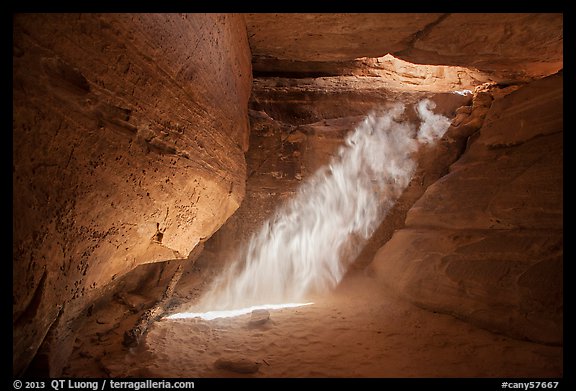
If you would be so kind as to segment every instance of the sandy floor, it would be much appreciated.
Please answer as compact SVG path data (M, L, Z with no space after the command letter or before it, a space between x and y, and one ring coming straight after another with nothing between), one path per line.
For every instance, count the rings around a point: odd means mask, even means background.
M250 314L235 318L206 321L197 319L163 320L154 324L143 343L137 348L126 350L115 344L98 353L85 346L79 358L85 357L87 362L76 361L67 370L72 376L97 376L86 363L98 361L100 369L105 368L106 375L114 377L359 377L562 377L562 348L515 340L483 330L449 316L420 309L397 299L390 298L367 277L354 277L346 280L332 296L307 307L272 311L269 322L259 326L249 326ZM233 360L244 359L260 364L259 369L255 374L243 374L216 368L214 364L217 359Z

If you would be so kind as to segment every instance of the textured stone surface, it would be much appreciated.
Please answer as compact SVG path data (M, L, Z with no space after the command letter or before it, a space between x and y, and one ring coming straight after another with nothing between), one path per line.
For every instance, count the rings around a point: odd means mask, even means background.
M192 269L209 269L215 249L234 248L293 191L303 178L328 160L345 135L369 110L389 101L403 100L408 103L433 94L440 112L456 117L443 142L419 155L421 170L371 244L373 250L403 226L408 208L407 229L398 232L386 257L384 280L419 304L449 312L489 328L545 342L558 343L561 314L562 233L561 154L561 77L542 80L492 103L492 94L477 90L473 104L453 111L467 100L446 91L471 88L490 80L505 85L549 75L562 67L562 14L295 14L205 15L149 14L23 15L13 17L13 374L21 374L38 350L32 374L56 376L73 348L80 325L77 315L90 319L92 308L125 275L142 291L157 289L171 276L166 264L141 264L183 258L200 252L204 241L226 221L230 222L207 244L208 256ZM247 112L251 78L249 42L257 75L297 77L258 79L254 84L251 147L244 162L249 139ZM413 204L462 152L470 135L469 147L463 159L412 209ZM96 360L106 371L105 357L115 342L104 343L98 334ZM426 256L428 266L405 269L406 242L416 262ZM417 63L474 66L477 70L438 66L420 67L389 57L386 53ZM156 272L145 278L138 269L151 267ZM498 90L503 95L518 87L514 85ZM335 78L301 78L345 74ZM481 135L474 134L486 119ZM227 220L242 201L242 208Z
M294 125L300 125L313 123L326 119L332 119L350 116L365 116L371 111L380 109L389 103L402 102L409 105L426 97L432 98L437 104L436 112L453 117L455 109L469 101L471 94L461 95L455 93L451 90L429 86L408 87L400 82L393 82L385 78L379 79L368 77L327 77L325 78L286 79L280 78L258 78L254 80L252 102L252 108L264 111L273 119ZM407 110L408 114L415 118L413 111ZM446 84L450 83L451 78L446 78ZM474 88L469 85L465 87Z
M481 70L507 73L511 79L520 78L524 75L530 77L542 77L556 72L563 67L563 15L551 13L532 14L526 13L485 13L463 14L456 13L448 15L438 23L421 35L403 53L396 53L402 58L413 63L437 63L473 67Z
M245 163L243 152L247 149L248 131L247 105L251 82L250 53L242 17L233 15L121 14L22 14L14 16L13 67L13 304L14 326L13 352L14 374L20 373L32 358L50 327L60 316L60 326L98 296L101 288L139 264L187 257L196 245L214 233L239 205L244 195Z
M258 13L244 15L246 22L251 49L254 56L262 56L282 59L306 61L337 61L352 60L359 57L378 57L404 49L407 42L415 32L420 31L443 15L438 13L404 14L393 13L389 14L374 13L362 14L344 14L340 13L318 14L303 14L299 13L277 14Z
M405 229L399 230L374 258L373 266L380 280L400 295L430 309L447 312L492 330L535 341L558 344L563 342L563 277L563 128L562 73L532 83L494 102L488 112L483 126L460 160L451 166L450 173L429 187L423 196L408 212Z
M289 70L292 64L294 71L305 65L297 62L348 62L361 57L381 57L388 53L407 61L420 64L452 65L476 68L490 73L495 78L501 80L519 80L543 77L556 72L563 67L563 14L504 14L477 13L469 14L402 13L384 14L261 14L245 14L251 48L259 71L277 68ZM323 69L333 72L339 67L322 64ZM344 65L343 70L356 67L350 63ZM272 63L274 59L283 61Z
M406 104L406 115L415 124L419 123L411 105L424 98L432 99L437 105L435 112L454 118L458 109L471 103L473 96L450 93L435 93L428 91L416 91L405 88L394 89L390 84L335 77L316 79L267 79L255 78L250 113L251 124L250 147L246 155L248 174L246 185L246 196L241 206L219 231L206 244L206 250L200 257L199 262L213 266L230 259L235 252L247 244L250 238L281 204L294 196L300 184L329 162L342 144L345 137L372 110L377 110L391 103L402 102ZM419 163L415 178L361 254L354 267L363 267L371 261L374 253L391 235L394 230L403 225L406 212L428 186L445 173L448 166L457 159L468 135L464 128L478 130L467 125L476 116L468 114L466 118L460 118L467 126L450 129L451 139L433 146L422 147L416 158ZM483 109L475 108L472 114Z
M266 323L270 320L270 314L268 310L262 309L258 309L251 312L251 316L249 322L249 326L258 326L262 325Z
M562 76L558 75L534 82L528 87L520 89L493 103L487 115L478 137L459 161L451 167L451 173L433 185L408 214L406 222L408 226L434 226L459 229L479 229L562 228L562 181L563 177L562 162L562 105ZM454 203L446 200L459 200Z
M425 91L444 92L457 90L472 89L479 84L494 81L494 76L473 69L455 66L413 64L388 54L382 57L374 58L363 57L359 59L347 61L304 61L282 60L264 57L253 57L253 73L256 78L273 77L306 79L304 78L315 78L338 77L343 84L353 82L365 89L373 89L379 86L396 89L416 91ZM354 78L345 76L355 76Z

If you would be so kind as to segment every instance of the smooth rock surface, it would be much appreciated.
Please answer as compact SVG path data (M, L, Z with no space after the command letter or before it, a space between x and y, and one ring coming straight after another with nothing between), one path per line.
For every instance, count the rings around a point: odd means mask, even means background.
M449 313L486 328L516 337L544 343L561 344L563 339L563 131L562 73L532 83L494 102L487 114L484 125L461 159L451 166L450 173L432 185L408 212L405 229L400 230L377 252L372 265L380 281L399 295L432 310Z

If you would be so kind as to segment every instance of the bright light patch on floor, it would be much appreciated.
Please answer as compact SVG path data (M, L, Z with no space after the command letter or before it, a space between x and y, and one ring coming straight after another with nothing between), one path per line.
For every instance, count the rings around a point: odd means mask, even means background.
M269 304L253 306L234 310L227 310L211 311L200 313L187 312L177 313L164 318L165 319L177 319L200 318L207 320L211 320L219 318L225 318L234 317L250 313L255 310L260 309L273 310L278 309L299 307L314 304L311 302L306 303L297 303L275 304Z
M453 91L453 93L465 96L467 95L471 95L472 93L472 91L468 90L462 90L460 91Z

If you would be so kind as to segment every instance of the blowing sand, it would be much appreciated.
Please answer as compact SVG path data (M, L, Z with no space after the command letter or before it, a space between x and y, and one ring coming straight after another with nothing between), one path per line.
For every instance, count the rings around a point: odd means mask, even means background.
M425 378L484 377L562 377L562 347L538 344L497 335L446 315L423 310L403 301L390 297L368 277L358 275L346 279L330 297L315 301L314 305L303 307L270 311L270 319L262 325L250 325L250 315L209 321L197 319L163 320L154 324L140 346L129 350L117 345L99 358L100 368L105 367L107 375L113 377L171 377L175 378L266 377L421 377ZM252 374L239 373L229 369L221 362L237 362L254 365L258 370ZM79 362L67 368L71 376L95 376L86 365Z

